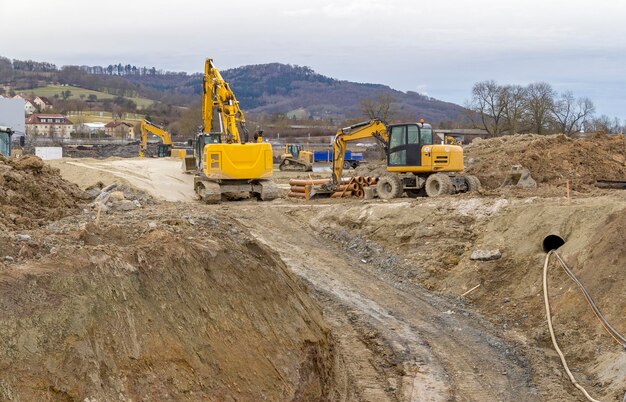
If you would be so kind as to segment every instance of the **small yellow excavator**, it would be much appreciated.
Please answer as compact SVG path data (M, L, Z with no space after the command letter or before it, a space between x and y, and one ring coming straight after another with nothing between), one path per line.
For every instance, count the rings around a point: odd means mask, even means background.
M249 133L246 127L244 113L228 83L223 78L211 59L207 58L205 64L203 86L202 117L203 121L202 132L196 136L193 164L195 164L194 189L199 198L206 203L219 203L224 195L231 193L246 193L260 200L272 200L278 196L278 189L274 182L270 180L273 174L273 157L271 144L263 142L262 131L257 131L254 136L254 141L249 142ZM218 127L214 127L214 111L216 114ZM186 160L186 166L190 160Z
M310 151L305 151L302 145L298 144L285 144L285 153L281 154L281 161L279 166L279 170L284 171L297 171L308 172L313 170L313 153Z
M433 197L461 192L476 191L480 188L480 182L476 176L459 174L464 168L462 147L455 145L433 145L433 128L422 119L417 123L407 123L387 125L378 118L338 130L333 142L333 161L331 187L341 184L347 142L374 137L383 145L386 155L386 170L390 173L379 178L376 190L379 197L384 199L399 198L405 193L410 197L425 196Z
M163 128L145 119L141 123L140 127L141 135L141 140L139 153L139 157L144 157L148 147L148 134L156 135L162 139L162 144L159 144L158 151L158 157L163 157L171 155L172 144L171 135Z

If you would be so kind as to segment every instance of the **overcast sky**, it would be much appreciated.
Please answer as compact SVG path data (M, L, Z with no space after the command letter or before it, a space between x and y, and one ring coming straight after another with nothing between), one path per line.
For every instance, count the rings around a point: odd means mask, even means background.
M559 91L572 90L576 96L588 96L595 102L598 113L626 119L626 0L527 0L523 1L485 0L383 0L335 1L267 0L263 1L119 0L96 1L74 0L0 0L0 12L3 22L3 38L0 42L0 56L53 62L60 66L66 64L106 65L118 62L191 72L201 71L205 57L212 57L219 69L259 63L278 62L310 66L321 74L351 81L381 83L403 91L412 90L440 99L461 104L468 98L474 82L492 78L501 83L525 84L536 81L548 81Z

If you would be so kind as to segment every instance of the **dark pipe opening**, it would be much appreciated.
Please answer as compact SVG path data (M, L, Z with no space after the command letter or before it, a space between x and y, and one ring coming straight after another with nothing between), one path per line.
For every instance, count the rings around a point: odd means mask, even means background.
M559 248L565 244L565 240L561 237L558 235L552 234L545 237L542 244L543 250L546 253L550 251L555 250Z

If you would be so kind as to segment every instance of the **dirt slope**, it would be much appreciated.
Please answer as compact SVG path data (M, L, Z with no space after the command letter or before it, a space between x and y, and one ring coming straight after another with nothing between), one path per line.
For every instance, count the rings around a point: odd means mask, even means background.
M568 208L561 199L542 200L533 199L477 198L466 196L453 196L435 200L425 199L384 204L378 203L328 207L308 221L329 238L343 245L364 260L377 265L384 274L393 277L396 282L420 284L444 294L459 296L475 286L481 286L462 299L475 306L503 331L506 338L518 342L516 349L527 357L533 372L532 381L539 389L539 400L579 400L579 394L566 380L552 347L547 330L541 292L541 269L545 255L541 248L542 238L551 233L559 233L568 241L560 251L579 276L611 323L622 333L626 333L626 307L621 296L626 293L626 281L621 272L626 263L623 242L626 235L622 217L626 215L626 199L619 193L609 196L578 199ZM604 400L620 401L626 391L626 354L601 328L576 287L563 272L554 267L550 276L553 310L559 341L576 370L579 381ZM484 262L470 260L471 252L477 249L489 250L499 249L503 256L499 260Z
M218 220L206 215L192 216L169 206L158 206L136 212L103 217L99 227L85 223L94 217L76 217L55 223L44 230L32 231L32 244L47 252L45 256L18 264L0 265L0 337L5 340L0 346L0 400L200 400L223 401L291 400L306 401L326 400L335 392L332 384L335 371L331 340L320 311L307 295L306 291L273 253L240 230L235 222Z

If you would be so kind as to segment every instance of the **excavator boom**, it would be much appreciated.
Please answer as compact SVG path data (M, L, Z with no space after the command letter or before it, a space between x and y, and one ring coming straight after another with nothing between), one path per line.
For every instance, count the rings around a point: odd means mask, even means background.
M386 149L389 139L386 124L377 118L372 120L356 124L348 127L342 128L338 130L333 141L333 150L332 183L336 185L340 183L343 172L345 155L347 148L347 142L370 138L376 138Z
M232 143L240 143L248 141L248 131L246 127L244 113L228 83L224 81L220 73L213 63L212 59L207 58L205 62L205 70L203 86L203 101L202 106L203 132L218 131L225 134L225 142ZM215 110L217 111L220 125L219 130L212 129L213 121L213 114ZM242 142L240 131L240 127L244 137Z

